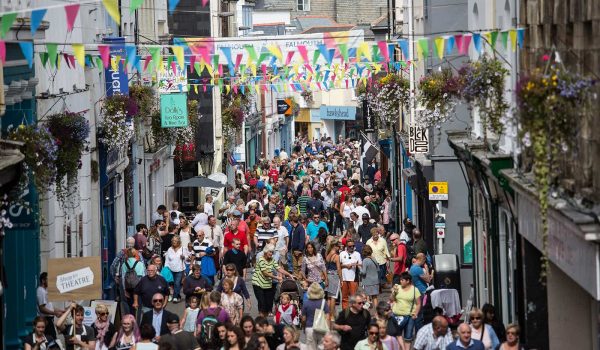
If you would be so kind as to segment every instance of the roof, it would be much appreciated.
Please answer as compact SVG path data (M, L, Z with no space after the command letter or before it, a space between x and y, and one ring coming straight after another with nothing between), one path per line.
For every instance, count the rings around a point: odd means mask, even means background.
M298 31L303 32L313 27L326 27L340 25L330 17L326 16L316 16L312 15L310 16L299 16L293 19L292 23L297 27Z
M384 14L371 23L371 27L383 27L387 28L388 26L388 15L386 14Z
M286 32L285 27L285 23L283 22L279 22L281 23L272 23L254 24L253 26L254 30L259 30L263 32L262 36L263 35L269 36L284 35Z
M325 33L343 31L351 30L354 26L352 25L336 25L334 26L315 26L308 29L302 32L301 34L321 33Z

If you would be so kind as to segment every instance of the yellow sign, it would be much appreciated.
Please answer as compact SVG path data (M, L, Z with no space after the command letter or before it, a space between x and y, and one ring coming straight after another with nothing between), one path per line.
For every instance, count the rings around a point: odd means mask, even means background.
M429 200L448 200L448 183L446 182L429 182Z

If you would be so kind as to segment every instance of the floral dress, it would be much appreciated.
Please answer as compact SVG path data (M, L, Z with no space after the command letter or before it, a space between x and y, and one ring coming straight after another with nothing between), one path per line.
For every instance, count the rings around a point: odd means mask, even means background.
M243 308L243 300L241 296L236 293L232 293L229 295L225 293L222 293L221 298L221 306L225 309L228 314L231 321L234 325L238 325L240 321L240 315L239 310Z
M302 263L302 270L307 278L308 282L316 282L321 284L323 281L323 275L326 271L326 266L321 254L317 253L316 255L311 257L305 256Z

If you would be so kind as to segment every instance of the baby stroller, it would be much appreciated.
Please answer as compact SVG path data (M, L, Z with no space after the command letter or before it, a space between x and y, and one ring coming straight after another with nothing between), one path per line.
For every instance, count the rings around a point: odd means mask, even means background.
M292 315L291 325L299 326L300 314L302 307L303 302L304 292L300 283L295 280L291 279L285 279L281 282L277 286L275 297L275 314L276 316L278 311L281 312L280 306L282 306L281 299L281 295L285 293L290 296L290 303L294 309L295 308L294 312L290 312L291 317Z

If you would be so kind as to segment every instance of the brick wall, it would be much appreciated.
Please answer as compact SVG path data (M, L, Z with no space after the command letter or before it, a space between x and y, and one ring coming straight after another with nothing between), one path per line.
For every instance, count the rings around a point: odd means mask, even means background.
M300 16L311 15L329 16L338 22L344 24L358 24L371 23L376 19L386 13L387 9L387 0L372 0L368 1L360 0L310 0L310 11L297 11L297 0L264 0L265 6L272 6L273 9L291 9L291 18Z
M520 70L523 75L537 67L543 67L542 55L550 53L553 46L557 48L565 67L571 71L600 79L600 0L522 0L520 4L520 24L526 27L524 47L520 52ZM600 137L598 132L600 125L600 114L590 112L579 122L578 149L568 155L561 164L561 183L568 190L582 195L586 198L595 202L600 202L600 165ZM597 112L600 107L600 98L593 102L592 110Z

